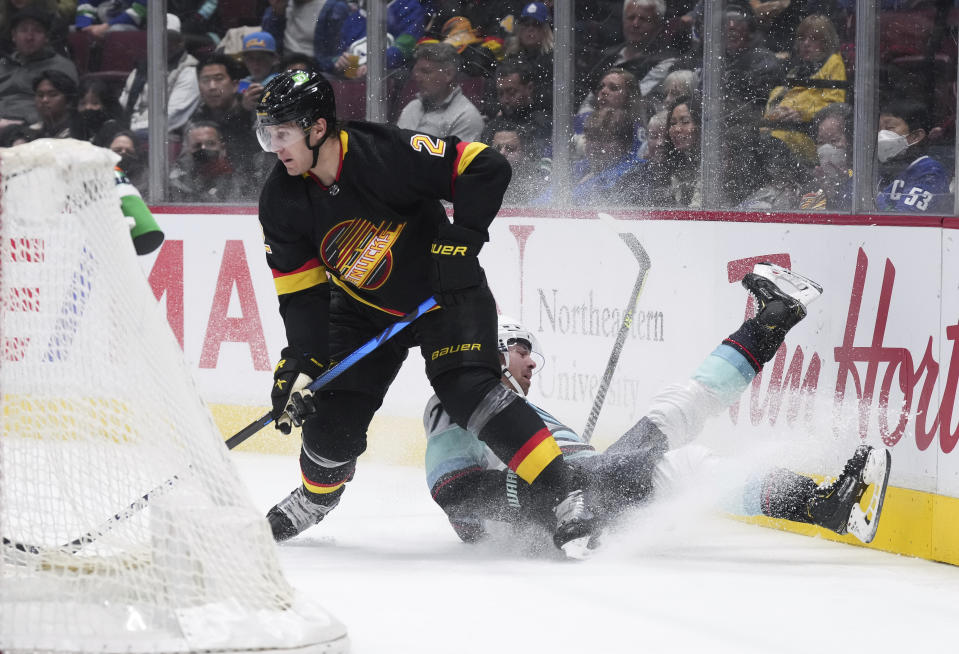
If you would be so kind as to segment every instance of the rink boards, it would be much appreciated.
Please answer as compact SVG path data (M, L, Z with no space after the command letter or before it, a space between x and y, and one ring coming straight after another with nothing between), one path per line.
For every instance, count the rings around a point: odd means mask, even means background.
M579 431L585 424L635 285L639 265L617 232L634 232L648 252L653 264L635 312L630 315L626 341L595 430L595 444L607 445L642 416L649 400L663 385L684 380L723 337L733 331L752 307L738 282L756 261L771 260L820 280L826 291L736 407L712 420L703 438L719 450L773 452L778 462L814 475L838 468L859 441L891 448L894 461L886 509L875 547L959 564L959 417L953 417L959 373L959 262L956 250L957 218L687 213L618 213L612 226L586 211L573 214L505 210L493 224L481 258L501 312L519 319L538 337L546 358L530 398ZM160 251L140 260L225 437L264 413L273 367L285 338L254 209L161 208L154 211L168 238ZM418 353L412 352L371 429L367 458L421 465L424 447L420 418L430 393ZM267 428L242 447L261 451L296 452L297 442Z

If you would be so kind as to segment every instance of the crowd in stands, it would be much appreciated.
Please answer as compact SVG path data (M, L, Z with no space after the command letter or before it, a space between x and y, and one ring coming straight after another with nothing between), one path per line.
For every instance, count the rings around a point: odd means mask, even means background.
M851 0L727 0L724 16L721 117L713 121L718 146L720 207L751 210L843 211L851 209L855 55L855 2ZM167 197L172 202L252 203L275 158L260 150L252 130L254 108L272 75L295 67L321 72L333 80L341 118L362 118L367 67L366 16L364 0L168 0L166 104L170 166ZM703 208L701 162L704 1L689 0L581 0L574 3L574 105L570 194L573 205ZM514 172L506 203L517 205L551 205L554 40L552 2L460 0L392 0L387 4L389 119L401 127L439 136L484 141L508 158ZM0 0L0 148L39 138L81 138L115 151L132 182L147 194L146 148L149 119L146 54L147 0ZM881 211L952 213L955 124L957 0L881 0L877 209Z

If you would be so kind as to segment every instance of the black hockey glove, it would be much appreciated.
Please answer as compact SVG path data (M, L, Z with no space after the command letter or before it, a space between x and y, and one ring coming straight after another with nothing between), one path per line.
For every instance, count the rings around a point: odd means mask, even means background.
M435 299L442 306L450 306L461 303L465 292L483 285L485 277L477 257L484 241L481 235L472 230L451 224L440 227L437 239L431 244L432 263L430 280Z
M313 393L307 387L323 372L324 366L315 359L308 356L294 357L289 347L283 350L281 359L274 370L274 382L271 394L273 408L271 412L275 428L286 434L290 434L293 426L300 426L306 418L315 412Z

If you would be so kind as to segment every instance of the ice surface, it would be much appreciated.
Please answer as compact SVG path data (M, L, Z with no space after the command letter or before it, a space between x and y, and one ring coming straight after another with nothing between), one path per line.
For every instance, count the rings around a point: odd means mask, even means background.
M589 562L575 563L528 555L526 547L462 545L430 498L421 469L368 463L362 459L340 506L320 525L280 547L282 564L293 585L319 600L349 626L354 654L539 654L603 654L644 652L775 653L841 651L878 653L910 651L955 642L954 612L959 603L959 568L759 527L695 511L678 514L667 505L640 513ZM298 483L296 458L233 452L233 456L257 504L264 512Z

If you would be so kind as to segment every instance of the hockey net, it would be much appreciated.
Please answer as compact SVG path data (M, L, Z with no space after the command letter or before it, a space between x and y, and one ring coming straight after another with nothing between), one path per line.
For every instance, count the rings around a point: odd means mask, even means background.
M78 141L44 140L0 151L0 391L2 398L0 446L0 652L231 652L260 651L341 652L348 647L345 628L325 611L298 596L283 576L268 525L252 504L192 380L180 350L137 261L115 187L113 153Z

